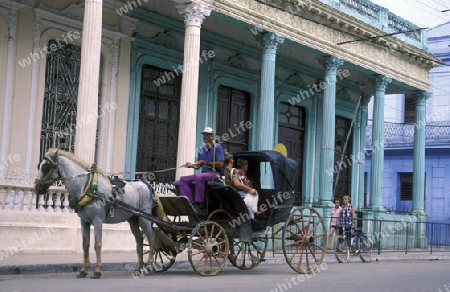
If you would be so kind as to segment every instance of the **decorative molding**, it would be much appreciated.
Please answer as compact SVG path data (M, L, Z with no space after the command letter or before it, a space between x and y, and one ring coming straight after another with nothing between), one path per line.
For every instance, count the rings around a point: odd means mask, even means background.
M183 48L180 42L174 35L172 31L168 30L166 30L166 31L158 33L156 36L151 39L151 41L161 46L165 47L179 51L183 51Z
M307 88L307 86L305 82L303 80L300 73L297 72L289 76L286 80L287 83L296 87L303 88Z
M136 29L138 22L139 22L138 19L126 16L123 15L120 20L120 32L127 36L132 37Z
M237 53L237 54L229 58L225 63L225 64L234 68L241 69L239 70L249 71L249 67L248 64L241 53Z
M350 93L346 88L342 88L342 89L337 90L336 95L336 99L339 99L343 101L354 102Z
M21 0L20 2L23 4L34 8L36 3L36 0Z
M85 4L83 3L79 3L81 4L73 4L68 7L60 12L63 15L69 18L74 19L81 21L83 21L84 17Z
M367 23L363 22L318 1L311 1L299 14L302 18L290 13L288 9L280 9L252 0L214 0L213 5L215 11L265 30L273 32L294 42L322 52L326 54L335 56L381 75L385 75L411 86L421 90L428 90L430 84L428 76L429 70L438 63L438 59L426 52L394 37L385 37L386 48L371 42L360 42L336 47L336 43L353 39L359 37L367 37L383 34L383 32ZM408 53L402 53L388 49L395 46ZM284 8L290 1L281 1L279 5ZM318 21L328 25L318 25Z

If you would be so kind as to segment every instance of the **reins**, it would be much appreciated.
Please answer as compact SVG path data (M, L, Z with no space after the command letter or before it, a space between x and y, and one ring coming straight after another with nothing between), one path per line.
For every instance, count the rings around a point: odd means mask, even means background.
M182 165L178 167L162 169L163 170L150 171L142 172L144 171L138 172L101 172L95 169L95 164L92 164L90 170L85 172L80 173L75 175L63 177L58 178L63 181L78 177L89 174L93 172L107 176L112 176L122 174L145 174L154 173L165 172L178 169L178 168L185 167L185 165ZM50 156L46 156L45 159L50 162L53 168L58 166L57 165L57 161L56 163ZM53 182L56 180L45 180L46 176L50 173L50 170L42 180L37 179L35 180L45 184L45 182Z

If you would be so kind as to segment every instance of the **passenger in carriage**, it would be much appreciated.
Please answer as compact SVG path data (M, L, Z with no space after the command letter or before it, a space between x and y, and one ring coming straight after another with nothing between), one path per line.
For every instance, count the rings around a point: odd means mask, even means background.
M203 209L204 199L205 183L212 180L218 180L216 179L224 173L222 169L224 162L224 152L222 146L219 144L214 142L214 134L212 128L207 127L202 131L204 146L198 151L198 158L196 163L187 162L185 166L189 168L202 169L201 173L181 177L179 182L181 195L187 197L191 203L195 206ZM192 194L190 183L195 181L195 194Z
M237 159L237 165L238 169L233 168L234 161L232 155L228 155L225 159L225 183L231 186L236 189L243 199L249 211L249 217L254 220L254 214L257 212L258 196L257 190L253 188L253 182L247 178L246 173L248 170L248 161L244 159Z

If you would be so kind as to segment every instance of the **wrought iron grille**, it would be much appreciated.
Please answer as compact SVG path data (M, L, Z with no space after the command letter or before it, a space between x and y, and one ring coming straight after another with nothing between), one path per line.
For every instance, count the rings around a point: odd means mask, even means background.
M62 44L54 39L49 40L48 47L54 48L48 52L46 59L45 86L41 129L40 148L40 160L42 160L46 151L50 148L59 148L73 153L75 149L75 143L77 108L77 102L79 79L81 60L81 49L78 45ZM99 94L98 98L99 110L101 106L101 82L99 82ZM102 80L102 59L101 59L99 80ZM96 146L98 141L98 130L97 131ZM96 128L99 129L99 124Z

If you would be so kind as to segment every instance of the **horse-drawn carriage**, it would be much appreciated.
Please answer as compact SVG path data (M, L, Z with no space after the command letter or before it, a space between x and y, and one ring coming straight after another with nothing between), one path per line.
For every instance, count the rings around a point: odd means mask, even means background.
M101 173L71 154L60 150L50 150L40 165L40 173L36 182L36 190L38 194L47 192L49 185L56 180L63 179L71 197L77 202L86 201L86 195L92 199L78 209L82 224L84 257L84 266L78 277L86 277L89 266L89 225L93 223L96 237L97 267L93 276L100 277L101 223L115 223L128 221L137 243L138 261L137 270L147 267L158 272L165 271L171 267L180 253L187 251L188 260L195 271L204 276L217 274L225 265L228 260L237 268L245 270L252 269L265 260L267 246L271 241L274 246L281 244L286 261L293 270L299 273L310 273L321 264L326 252L326 230L321 216L311 207L294 207L295 195L293 188L297 166L296 162L275 151L242 152L233 154L235 158L245 158L249 163L248 176L252 178L259 195L258 210L253 221L248 215L248 210L240 195L231 187L215 182L206 185L205 196L206 210L199 212L191 204L186 197L175 195L162 195L156 198L145 182L126 181L123 189L115 198L112 194L117 193ZM144 237L148 238L149 258L146 266L143 265L143 246L142 242ZM115 209L114 217L109 216L111 208ZM97 187L92 190L92 180ZM93 178L97 172L98 182Z

